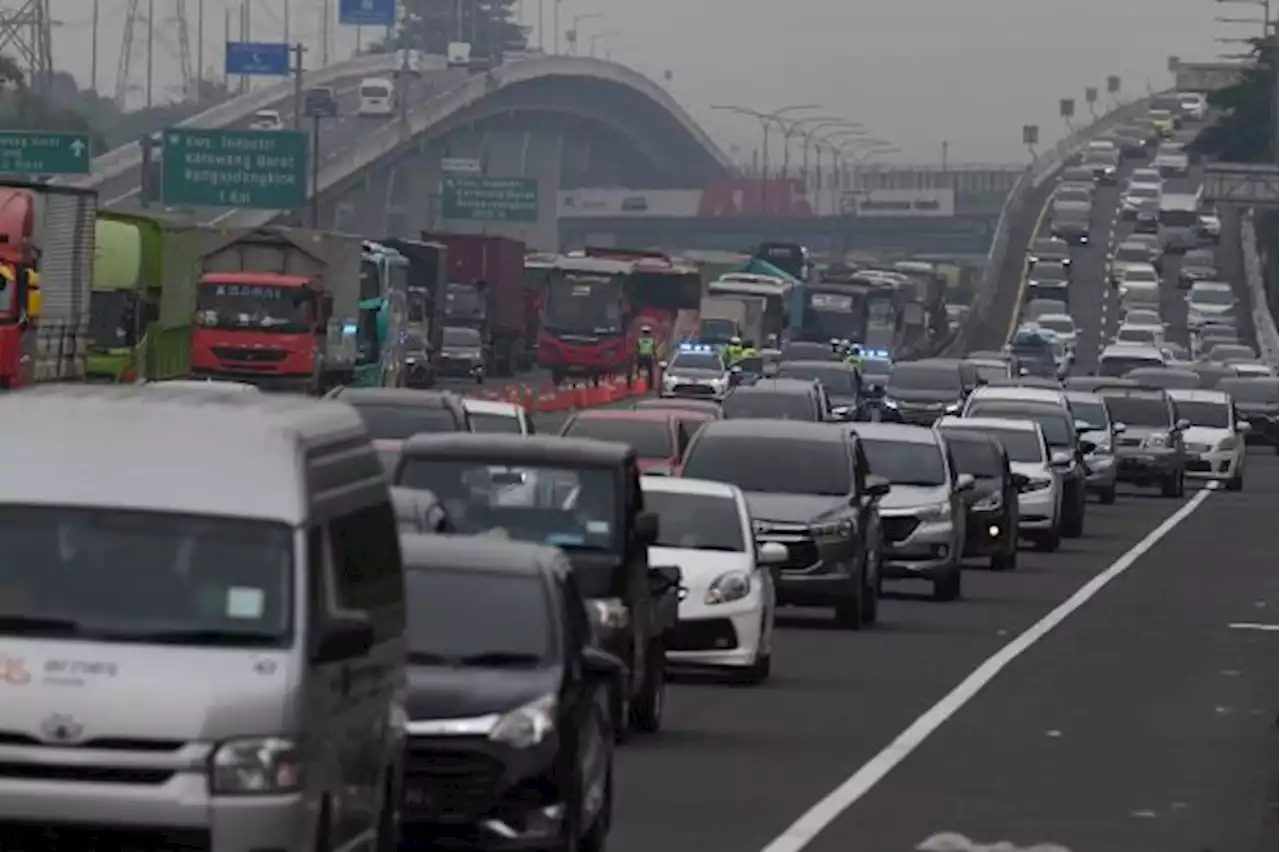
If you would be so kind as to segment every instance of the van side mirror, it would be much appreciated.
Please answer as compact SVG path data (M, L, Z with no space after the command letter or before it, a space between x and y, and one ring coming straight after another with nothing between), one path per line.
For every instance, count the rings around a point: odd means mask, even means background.
M317 623L312 645L311 660L313 664L327 663L363 655L371 649L375 641L375 631L372 621L366 613L349 611L325 617Z
M972 491L976 484L976 479L970 474L966 473L962 473L957 476L954 488L955 493L963 493Z
M1175 431L1181 432L1190 428L1191 424L1189 420L1185 418L1179 418L1176 422L1174 426Z
M759 564L768 566L773 565L779 565L786 562L789 556L789 550L787 546L779 542L770 541L759 544L757 559Z
M640 512L634 520L634 532L637 542L641 545L646 547L651 546L657 541L659 533L659 523L658 514L651 512Z
M1249 433L1251 430L1251 424L1246 421L1238 421L1235 426L1237 433L1243 435Z
M1024 491L1030 486L1031 478L1022 473L1018 472L1013 472L1011 475L1011 480L1015 487L1020 492Z
M1127 427L1125 423L1121 422L1115 422L1112 427L1112 432L1114 435L1118 435L1122 434L1126 431Z
M585 674L594 679L603 680L611 680L621 675L625 669L624 663L617 657L599 648L592 646L582 647L581 656L582 669Z
M865 479L864 495L872 499L878 499L887 495L891 490L891 482L884 477L876 474L868 474Z

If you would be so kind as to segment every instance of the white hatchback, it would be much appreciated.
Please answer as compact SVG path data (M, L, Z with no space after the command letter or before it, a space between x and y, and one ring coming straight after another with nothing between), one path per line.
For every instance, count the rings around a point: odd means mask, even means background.
M1222 391L1195 389L1170 389L1165 391L1173 402L1177 419L1187 421L1190 425L1183 432L1184 445L1188 458L1185 475L1189 479L1199 479L1223 482L1228 490L1237 491L1242 489L1245 461L1247 457L1245 437L1251 426L1237 416L1230 396Z

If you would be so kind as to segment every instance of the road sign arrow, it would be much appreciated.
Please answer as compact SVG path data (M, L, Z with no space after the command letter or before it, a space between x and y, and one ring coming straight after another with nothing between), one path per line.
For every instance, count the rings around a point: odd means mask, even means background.
M84 152L85 148L84 143L77 139L70 144L70 149L76 157L80 157Z
M362 11L373 11L374 7L374 0L362 0Z

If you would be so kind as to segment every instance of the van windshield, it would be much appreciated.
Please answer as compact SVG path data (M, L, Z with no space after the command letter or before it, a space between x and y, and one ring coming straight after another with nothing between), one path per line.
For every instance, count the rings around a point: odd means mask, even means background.
M0 634L161 644L280 648L288 643L292 629L293 532L285 523L91 507L0 506L0 540L4 541L4 558L0 560Z

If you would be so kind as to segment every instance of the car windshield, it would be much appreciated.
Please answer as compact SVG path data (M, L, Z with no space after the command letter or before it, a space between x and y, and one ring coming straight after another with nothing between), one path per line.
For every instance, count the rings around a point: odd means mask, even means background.
M645 507L659 516L659 537L653 544L663 547L730 552L746 552L742 525L736 501L729 496L646 490L644 496Z
M1099 375L1110 378L1121 378L1134 369L1150 367L1162 367L1165 365L1155 356L1137 355L1130 356L1115 354L1108 354L1099 359Z
M1216 257L1212 252L1204 251L1197 251L1193 250L1186 253L1183 259L1183 267L1213 268L1216 264Z
M871 472L884 477L895 485L929 487L942 486L946 481L946 469L942 453L937 445L905 441L895 441L887 439L863 439L862 444Z
M1130 325L1121 327L1117 332L1115 340L1122 343L1130 343L1153 344L1157 338L1156 328Z
M1217 389L1230 395L1237 403L1256 404L1275 404L1280 397L1280 387L1275 379L1248 379L1226 378L1217 384Z
M518 417L513 414L503 414L487 412L478 413L473 411L468 415L474 432L483 433L522 434L521 423Z
M311 291L297 287L256 283L231 283L208 281L197 286L195 319L197 326L222 328L249 329L256 332L297 334L311 331L312 325L309 319L313 299Z
M1161 194L1159 188L1151 185L1137 184L1130 187L1127 193L1130 198L1137 199L1158 198Z
M407 646L409 662L421 665L476 666L538 666L555 656L555 634L550 595L539 575L453 568L406 570L405 583L407 622Z
M690 370L723 372L724 368L723 363L719 357L713 353L684 352L678 354L669 366L670 371Z
M448 327L443 330L442 343L446 347L469 348L479 348L481 344L481 338L479 333L476 329L452 327Z
M1124 322L1129 325L1138 326L1161 326L1161 317L1156 311L1148 309L1134 309L1126 312L1124 318Z
M965 415L970 417L1002 419L1031 420L1039 424L1046 440L1050 446L1057 447L1071 446L1074 434L1074 427L1067 413L1048 405L1025 404L1012 400L983 400L975 403Z
M441 433L462 431L462 427L449 409L427 405L387 405L339 398L340 400L350 402L362 419L373 440L404 441L414 434L429 433Z
M674 437L667 419L643 419L637 418L580 416L573 419L563 433L566 437L583 438L622 443L631 446L639 457L647 459L669 459L676 455Z
M894 389L914 391L919 390L933 390L959 393L962 389L960 370L952 366L908 362L896 364L889 375L888 386Z
M1214 305L1224 305L1231 304L1234 300L1234 295L1230 288L1222 287L1209 287L1193 286L1190 293L1190 301L1197 304Z
M772 419L813 421L817 419L817 412L812 401L808 396L794 393L774 393L753 389L746 392L738 391L729 394L725 399L722 406L725 417L731 419Z
M74 640L188 645L281 647L288 644L293 627L294 530L282 523L108 508L0 505L0 540L4 541L0 570L0 636L36 636Z
M1061 257L1066 257L1069 253L1068 247L1064 241L1056 240L1048 240L1043 239L1034 241L1032 253L1042 258Z
M853 372L842 364L807 364L791 362L785 362L779 365L777 376L781 378L816 379L822 382L830 394L838 396L853 396L856 392L856 384Z
M1218 402L1198 400L1174 400L1175 415L1176 419L1186 419L1194 427L1225 429L1232 429L1230 406L1224 402Z
M569 548L614 550L619 515L616 498L618 488L613 470L544 465L497 465L482 459L432 458L412 455L404 459L396 474L395 485L428 490L436 495L459 534L478 534L500 529L512 539Z
M977 433L993 438L1003 446L1011 462L1032 464L1044 462L1043 447L1036 433L1025 429L1012 429L965 427L956 427L954 431L968 434ZM944 435L953 430L943 428Z
M1143 267L1129 267L1124 272L1123 278L1125 283L1137 282L1142 283L1158 283L1159 277L1155 270Z
M1066 280L1068 276L1066 268L1063 264L1053 261L1049 261L1036 264L1032 274L1036 280Z
M1148 262L1150 254L1147 248L1141 245L1127 245L1123 244L1116 249L1114 257L1116 261L1135 263Z
M694 443L685 458L682 475L689 478L713 480L736 485L745 492L804 494L827 496L844 496L852 493L850 463L844 444L834 441L821 442L754 436L713 436ZM744 464L743 459L750 459L752 464Z
M1074 399L1068 399L1069 409L1074 420L1088 424L1092 430L1099 431L1108 429L1107 409L1101 399L1090 400Z
M1173 425L1173 419L1166 404L1163 399L1150 397L1115 395L1105 395L1103 398L1113 423L1122 423L1130 427L1137 426L1141 427L1168 428Z
M1086 190L1079 189L1072 187L1063 187L1056 192L1054 200L1058 203L1079 204L1087 204L1091 203L1091 193Z
M997 450L984 442L960 438L947 442L958 473L967 473L979 479L994 479L1003 477L1003 465Z
M1076 329L1073 319L1069 316L1061 315L1042 315L1037 318L1036 322L1042 327L1058 333L1069 335L1074 334Z
M990 383L993 382L1002 381L1009 378L1009 370L1007 366L1003 364L985 363L975 363L973 366L980 380Z
M1219 344L1214 346L1209 353L1209 357L1214 360L1227 360L1232 359L1253 360L1256 356L1252 348L1244 345L1232 344Z

